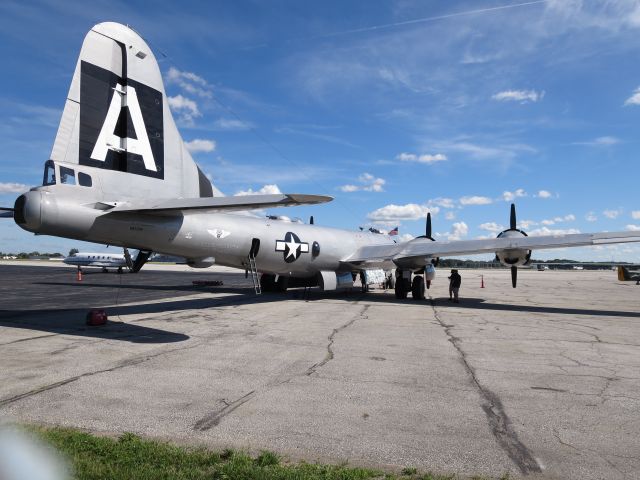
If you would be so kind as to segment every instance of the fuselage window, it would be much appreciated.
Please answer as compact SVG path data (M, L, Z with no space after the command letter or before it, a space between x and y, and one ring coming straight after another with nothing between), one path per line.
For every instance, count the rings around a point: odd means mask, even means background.
M90 175L80 172L78 174L78 181L80 186L89 187L93 186L92 185L92 180Z
M75 185L76 183L75 173L74 170L66 167L60 166L60 179L62 184Z
M52 185L56 184L55 170L55 166L53 161L49 160L45 163L45 167L43 181L43 186Z

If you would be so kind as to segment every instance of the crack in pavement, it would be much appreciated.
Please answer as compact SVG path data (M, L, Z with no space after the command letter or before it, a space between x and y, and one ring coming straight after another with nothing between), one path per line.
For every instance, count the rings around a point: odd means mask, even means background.
M369 318L365 315L370 306L371 305L364 305L360 312L353 318L348 322L341 326L337 328L333 329L332 333L328 336L327 353L323 360L311 366L307 371L305 375L310 376L314 374L317 370L325 365L334 358L334 353L332 348L335 340L335 336L341 331L347 328L353 324L356 320L361 319L365 319Z
M446 324L439 316L433 297L429 296L429 300L436 320L444 330L450 342L459 353L462 363L478 390L484 402L481 406L486 416L493 435L500 446L519 469L523 475L534 473L540 473L542 469L527 447L520 441L515 431L500 399L497 395L479 382L475 370L470 364L463 349L460 345L460 339L451 333L452 325Z
M103 373L111 372L146 362L160 356L178 351L194 348L200 344L198 343L192 345L166 350L153 354L135 357L121 362L113 367L84 373L50 384L42 386L15 396L0 400L0 408L23 399L66 385L86 377L89 377Z
M195 423L193 429L202 432L206 431L220 424L221 420L255 397L258 393L258 389L254 389L230 403L226 398L219 401L224 405L221 409L212 412L199 420ZM315 364L306 371L304 375L309 376L316 372L317 369L325 365L334 358L333 345L335 340L335 336L341 331L352 325L356 320L369 318L365 314L370 305L365 305L358 314L348 322L337 328L333 329L332 333L328 336L327 353L325 357L322 361ZM297 373L287 378L275 381L263 386L262 393L270 389L284 384L290 382L293 378L298 377L301 373Z
M222 399L221 402L224 406L222 409L215 411L199 420L195 423L193 429L201 432L206 431L219 424L222 419L253 398L256 394L256 390L253 390L231 402L227 401L226 399Z

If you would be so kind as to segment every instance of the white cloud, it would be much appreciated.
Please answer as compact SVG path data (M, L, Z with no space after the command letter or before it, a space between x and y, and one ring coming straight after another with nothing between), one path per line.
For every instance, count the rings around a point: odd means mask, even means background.
M246 122L241 120L235 119L220 118L214 122L214 129L219 130L236 130L234 131L247 130L253 128L253 126L250 122Z
M585 219L589 222L594 222L598 219L594 212L590 211L592 212L588 212L585 216Z
M452 225L451 231L446 235L447 240L452 241L460 240L468 234L468 225L464 222L457 222Z
M412 235L408 233L404 233L406 234L401 234L398 238L400 242L406 242L414 239L415 237Z
M640 105L640 87L637 87L632 94L624 103L625 106L630 105Z
M414 162L427 164L431 164L447 160L447 156L443 154L439 153L435 154L426 154L418 155L411 153L401 153L395 157L398 160L406 162Z
M614 145L620 143L620 141L618 138L611 136L604 136L596 138L593 142L593 144L599 146L609 146Z
M558 235L575 234L580 233L580 229L550 229L546 226L541 228L533 230L528 233L533 236L552 235Z
M201 116L197 103L194 101L181 95L178 95L173 97L167 97L168 103L172 110L179 115L179 120L188 125L193 125L194 119Z
M538 222L531 220L521 220L517 223L519 223L520 227L524 229L528 229L531 226L538 225Z
M367 218L376 222L385 222L401 220L415 220L425 218L429 212L436 215L439 211L438 207L430 208L424 205L420 205L413 203L403 205L399 205L391 204L378 209L368 214Z
M277 185L273 184L268 184L255 191L250 188L245 191L240 191L236 192L236 196L260 195L273 194L280 194L282 193Z
M521 197L527 197L527 193L521 188L514 191L515 192L505 191L503 193L503 197L504 201L512 201L516 198Z
M344 192L369 191L374 192L383 192L384 190L383 186L385 185L386 181L382 178L376 177L368 173L364 173L358 177L358 181L362 184L358 185L349 184L339 187L340 190Z
M201 76L194 73L181 71L171 66L165 78L168 84L176 84L186 92L192 94L207 98L212 98L211 87Z
M451 220L455 219L455 213L451 211L447 211L449 212L446 212L445 217L446 220Z
M539 190L537 194L535 196L539 198L543 198L545 199L550 198L554 195L552 193L546 190Z
M545 93L544 91L538 92L534 90L507 90L495 94L491 97L493 100L500 101L516 101L521 103L536 102L543 99Z
M480 229L493 233L499 233L505 230L505 227L501 225L494 222L487 222L489 223L484 223L480 225L479 226Z
M640 210L636 211L632 211L631 213L631 217L634 219L640 219Z
M482 196L465 196L459 199L460 205L485 205L490 204L494 201L490 198Z
M439 197L434 199L430 199L427 203L428 206L436 206L444 208L451 209L455 208L455 200L448 198Z
M561 223L566 222L575 221L576 217L572 214L567 214L569 215L555 217L552 219L546 219L541 221L540 224L548 226L553 225L557 223Z
M30 188L29 186L24 184L18 183L14 183L10 182L8 183L0 182L0 194L15 193L23 193L29 190Z
M195 139L184 143L187 149L191 153L202 153L200 152L208 153L214 151L216 147L215 141L203 139Z
M604 210L603 213L604 216L610 219L615 219L622 213L621 210Z
M601 136L591 141L579 142L574 142L573 145L580 145L600 147L612 146L620 143L620 139L616 137L610 136Z
M629 231L640 231L640 227L639 225L629 224L624 228Z

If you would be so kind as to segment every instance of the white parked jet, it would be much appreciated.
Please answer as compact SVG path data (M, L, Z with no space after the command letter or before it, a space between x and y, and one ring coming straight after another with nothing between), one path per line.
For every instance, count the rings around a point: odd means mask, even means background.
M84 40L51 154L45 165L43 184L18 197L13 209L5 209L5 216L13 215L16 223L27 231L125 247L141 249L131 270L139 270L152 251L186 258L192 267L206 267L215 263L251 271L257 290L283 290L301 281L328 290L353 285L352 274L372 269L396 269L395 293L398 298L405 298L410 290L414 298L425 298L425 289L434 277L439 257L495 252L502 264L511 267L512 283L516 287L517 267L529 263L532 250L640 241L640 232L618 232L530 237L517 228L515 208L512 204L510 228L494 239L442 242L433 242L429 217L425 236L397 244L390 237L370 232L347 231L268 218L263 219L234 215L233 211L329 202L331 197L314 195L288 194L226 197L211 184L192 159L177 129L168 104L159 67L148 44L132 29L118 23L102 23L93 27Z
M102 253L91 253L82 252L66 257L63 261L65 264L77 266L79 270L83 267L95 267L102 268L103 272L107 272L109 268L117 269L118 273L122 273L124 267L127 267L127 262L124 254Z

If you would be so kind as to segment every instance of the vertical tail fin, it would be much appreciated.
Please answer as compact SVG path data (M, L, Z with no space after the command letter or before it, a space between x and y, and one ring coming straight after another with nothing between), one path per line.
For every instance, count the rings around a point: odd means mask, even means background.
M109 22L95 25L85 37L75 71L51 155L54 162L80 165L79 170L90 171L93 176L98 178L103 199L122 200L137 198L188 198L222 195L208 180L192 159L177 129L168 104L160 70L155 57L149 46L135 31L121 24Z

